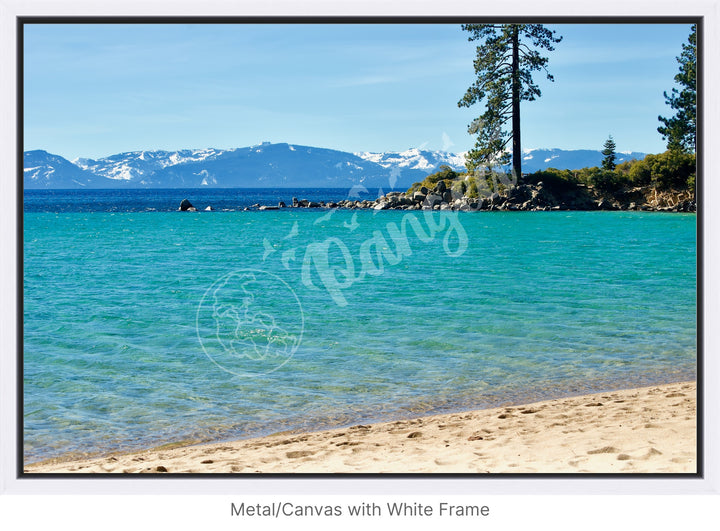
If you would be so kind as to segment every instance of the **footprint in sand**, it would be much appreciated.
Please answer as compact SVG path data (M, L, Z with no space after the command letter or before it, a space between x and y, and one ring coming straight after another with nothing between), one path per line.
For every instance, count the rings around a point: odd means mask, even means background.
M305 457L313 455L315 452L304 450L302 451L291 451L286 453L286 457L292 459Z
M460 428L464 427L465 423L447 423L449 424L438 425L438 428L442 429L449 428Z
M655 456L662 455L662 452L654 448L650 448L644 456L639 459L645 460L649 459Z
M620 450L614 447L610 446L606 446L599 449L591 450L587 452L587 453L591 455L598 454L612 453L616 453L620 452Z

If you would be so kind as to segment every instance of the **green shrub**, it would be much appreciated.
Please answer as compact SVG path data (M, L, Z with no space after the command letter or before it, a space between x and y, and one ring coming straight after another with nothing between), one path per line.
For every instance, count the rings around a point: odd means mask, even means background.
M590 173L590 184L596 188L599 191L603 193L613 193L622 187L622 181L616 172L612 170L594 168L596 171Z
M630 183L636 186L646 186L652 183L652 174L649 162L650 162L655 155L648 155L645 159L638 161L632 161L628 169L627 176Z
M449 187L452 191L457 193L461 195L465 195L467 190L468 185L465 179L458 178L449 185Z
M421 182L414 183L408 190L406 194L411 195L415 192L420 190L423 186L432 190L440 181L444 181L447 188L453 190L465 193L466 185L464 181L466 174L459 174L450 167L446 165L442 165L436 173L429 175Z
M658 155L654 156L651 166L652 179L654 184L661 189L683 189L687 187L690 178L695 176L696 170L696 159L695 155L677 151L667 151Z
M439 170L435 173L427 176L423 182L423 185L429 188L433 188L438 182L442 180L446 182L446 186L450 182L458 178L458 174L452 168L446 165L442 165Z
M675 151L667 151L660 154L649 154L642 160L632 160L617 166L615 171L617 179L619 185L632 186L655 186L660 189L670 189L681 190L694 187L694 178L696 170L696 155Z
M576 188L579 181L576 173L570 170L561 170L553 168L538 171L523 177L524 184L536 185L540 182L552 193L563 193Z
M469 177L468 180L466 196L472 198L479 198L479 192L477 180L475 177Z
M688 191L690 191L695 197L696 181L696 174L694 173L688 177L687 184Z

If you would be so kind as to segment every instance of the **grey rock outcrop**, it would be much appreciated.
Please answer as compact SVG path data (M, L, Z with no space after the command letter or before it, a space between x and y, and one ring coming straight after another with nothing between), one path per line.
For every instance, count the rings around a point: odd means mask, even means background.
M180 211L197 211L197 210L191 203L187 198L186 198L181 201L179 208Z

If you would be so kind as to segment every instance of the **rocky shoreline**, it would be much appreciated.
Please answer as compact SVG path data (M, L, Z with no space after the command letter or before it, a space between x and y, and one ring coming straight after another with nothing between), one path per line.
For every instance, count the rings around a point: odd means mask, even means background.
M695 196L686 191L659 191L651 186L622 189L613 193L602 193L590 186L579 184L559 190L542 182L513 186L502 192L495 192L485 197L468 197L448 188L442 180L431 190L423 186L415 192L390 192L374 200L360 200L348 199L335 202L316 202L294 197L289 205L282 201L275 205L254 205L244 210L275 210L287 208L303 208L395 210L441 210L464 211L555 211L559 210L606 211L627 210L632 211L681 212L696 212ZM198 211L188 200L184 198L178 210L183 211ZM213 207L209 206L204 210L211 211Z

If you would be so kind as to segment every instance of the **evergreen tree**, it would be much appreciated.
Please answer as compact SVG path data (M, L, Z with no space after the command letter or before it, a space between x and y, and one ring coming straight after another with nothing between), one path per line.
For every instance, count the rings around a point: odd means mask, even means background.
M611 134L604 144L604 149L601 151L604 156L602 163L602 168L611 171L615 169L616 165L616 152L615 154L616 145Z
M477 78L457 105L461 107L469 107L482 100L486 99L486 111L469 126L469 133L478 135L475 146L467 155L468 169L497 164L507 164L510 158L506 151L507 144L512 138L512 168L517 178L521 177L520 101L532 101L541 96L540 88L533 82L532 73L541 69L545 70L548 79L553 82L553 78L547 71L548 58L540 55L539 50L554 50L553 44L561 42L562 37L556 37L554 32L539 24L463 24L462 29L470 33L469 41L480 41L474 63L474 68ZM511 119L511 132L507 132L504 127Z
M687 44L683 44L681 55L676 59L680 65L679 73L673 79L682 87L679 92L677 88L673 88L670 95L664 92L666 103L675 111L675 115L669 118L658 116L663 125L657 128L667 143L668 150L694 153L696 148L696 39L696 25L692 25Z

